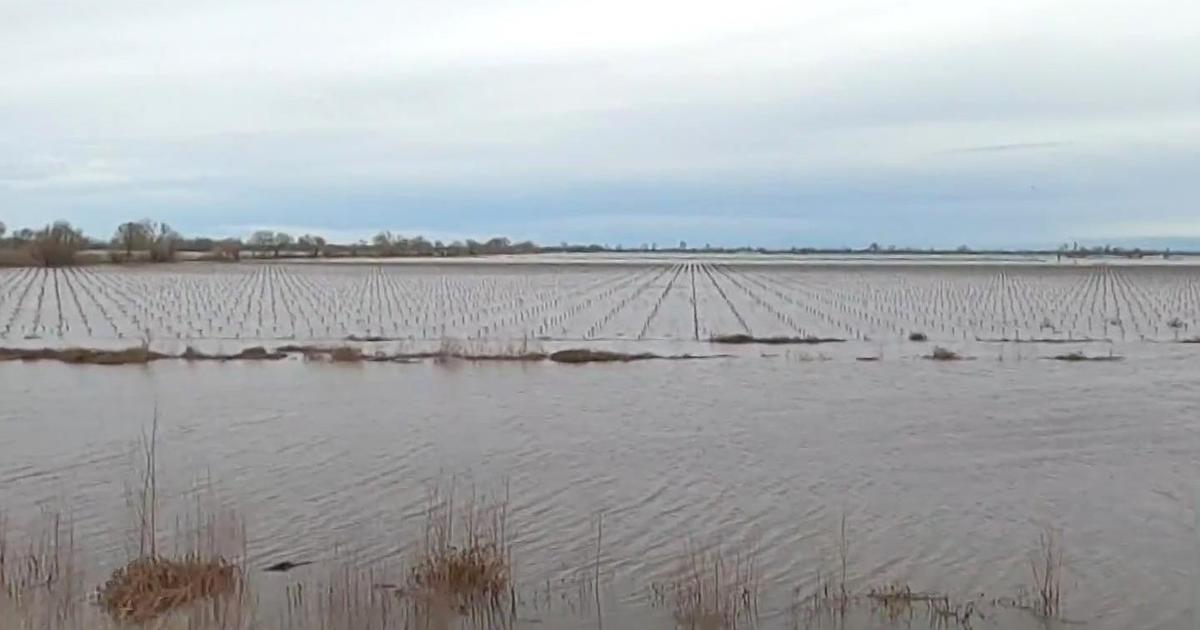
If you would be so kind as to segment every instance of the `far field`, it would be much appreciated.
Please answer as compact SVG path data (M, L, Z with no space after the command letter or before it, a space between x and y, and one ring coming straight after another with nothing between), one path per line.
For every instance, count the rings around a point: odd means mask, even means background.
M343 340L354 338L437 341L442 339L604 341L702 341L719 334L844 338L849 341L899 339L920 331L932 341L1023 339L1171 341L1194 337L1200 321L1200 271L1191 266L947 265L762 265L670 259L636 264L469 264L339 265L250 263L0 270L0 341L79 344L118 340Z

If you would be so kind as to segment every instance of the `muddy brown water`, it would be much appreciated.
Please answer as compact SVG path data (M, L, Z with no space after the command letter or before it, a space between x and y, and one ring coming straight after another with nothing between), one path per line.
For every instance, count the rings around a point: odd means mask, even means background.
M707 361L584 366L490 364L324 365L292 360L269 364L161 364L109 368L40 363L0 363L0 505L14 524L30 519L40 509L64 509L74 521L80 543L105 568L121 557L128 517L123 496L130 477L132 445L159 409L159 481L168 500L207 477L248 522L252 566L288 559L324 562L347 550L367 561L396 559L419 534L430 484L453 476L461 488L509 492L518 580L530 587L567 580L594 561L596 514L603 512L602 564L610 627L640 627L648 587L675 566L687 543L756 550L763 586L760 627L792 627L789 599L812 588L817 572L834 569L840 520L848 520L849 582L858 591L895 580L961 597L1011 595L1030 582L1030 556L1044 527L1059 530L1066 558L1065 617L1093 628L1189 628L1195 623L1197 564L1196 501L1200 463L1200 348L1155 343L1119 346L1126 361L1072 365L1036 359L1052 349L979 344L973 361L942 363L920 360L917 345L891 347L877 364L853 360L879 350L869 344L847 344L835 349L743 350L734 358ZM975 627L1044 627L1029 616L1011 615ZM868 617L858 627L892 627Z

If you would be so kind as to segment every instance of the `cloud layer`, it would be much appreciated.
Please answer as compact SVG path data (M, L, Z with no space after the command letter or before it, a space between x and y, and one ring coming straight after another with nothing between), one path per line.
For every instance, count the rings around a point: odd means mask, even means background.
M867 2L612 0L606 2L469 0L447 3L254 0L154 3L139 0L0 1L0 54L10 61L0 71L0 220L19 226L66 217L101 235L118 221L145 216L166 220L189 232L230 233L261 225L295 226L346 234L381 229L470 236L500 233L543 240L789 245L858 245L872 241L919 245L1042 245L1070 239L1175 238L1178 226L1193 226L1200 183L1200 6L1193 2L980 1Z

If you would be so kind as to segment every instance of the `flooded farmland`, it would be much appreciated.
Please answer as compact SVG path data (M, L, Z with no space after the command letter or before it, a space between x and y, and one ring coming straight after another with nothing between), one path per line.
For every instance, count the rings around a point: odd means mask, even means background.
M0 346L14 349L148 347L168 358L143 365L97 366L33 360L0 361L0 504L13 542L36 531L40 514L59 513L69 520L92 590L126 558L130 544L130 484L137 484L138 441L154 423L164 540L186 519L196 487L206 486L245 521L245 565L255 581L261 627L305 627L274 614L291 601L290 583L327 584L342 566L402 568L425 533L431 488L454 486L459 497L504 497L517 627L582 628L731 627L723 609L705 624L680 612L679 575L715 549L754 577L734 583L753 604L737 627L1186 628L1195 623L1197 578L1196 481L1200 476L1200 343L1200 274L1196 267L1026 264L764 264L699 257L637 262L358 265L258 264L0 270ZM217 354L298 344L347 347L391 355L428 353L427 359L387 363L314 361L310 353L288 353L274 361L188 361L186 348ZM438 355L447 345L492 357L581 348L710 359L578 365L533 361L474 361ZM1061 606L1048 616L1037 609L1038 569L1048 535L1061 555ZM945 596L951 615L916 597L904 611L878 594L892 587ZM280 560L305 564L285 574L261 572ZM712 339L737 334L747 343L712 343ZM961 360L932 360L938 347Z

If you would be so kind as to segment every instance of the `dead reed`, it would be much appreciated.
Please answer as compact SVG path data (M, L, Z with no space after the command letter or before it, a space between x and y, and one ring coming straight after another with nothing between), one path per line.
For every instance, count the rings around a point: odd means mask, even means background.
M984 616L975 600L955 601L947 594L915 591L905 582L894 582L882 587L870 589L866 597L871 602L875 612L889 621L911 620L919 608L922 608L931 628L960 627L970 629L974 619L983 620Z
M654 604L669 607L677 627L692 630L731 630L741 627L753 627L758 616L758 604L760 577L757 565L757 549L753 547L746 553L736 553L732 555L718 547L703 551L688 544L672 575L666 581L651 583L651 599Z
M133 532L137 538L137 552L128 563L114 571L97 591L97 603L113 618L122 622L145 622L203 599L213 599L242 593L242 572L239 566L226 557L231 551L231 542L241 541L243 558L245 535L240 522L232 512L205 508L202 497L197 493L194 515L177 525L175 557L169 557L159 551L159 500L157 475L158 411L156 406L149 434L143 434L137 450L139 455L135 468L136 482L127 486L126 499L134 523Z
M1058 617L1061 611L1063 590L1062 586L1064 562L1063 552L1057 535L1052 529L1047 529L1039 537L1037 550L1030 562L1032 583L1032 609L1043 617L1052 618Z
M19 548L12 544L7 518L0 514L0 626L7 628L12 620L21 620L15 627L69 627L79 618L79 604L85 591L76 544L73 524L54 512L43 512L35 524L27 546Z
M424 543L409 573L404 595L425 615L443 616L449 613L474 619L501 622L515 616L516 600L511 547L508 541L508 493L498 500L479 496L473 488L468 498L456 504L456 490L452 480L445 490L436 486L431 489L426 515Z

